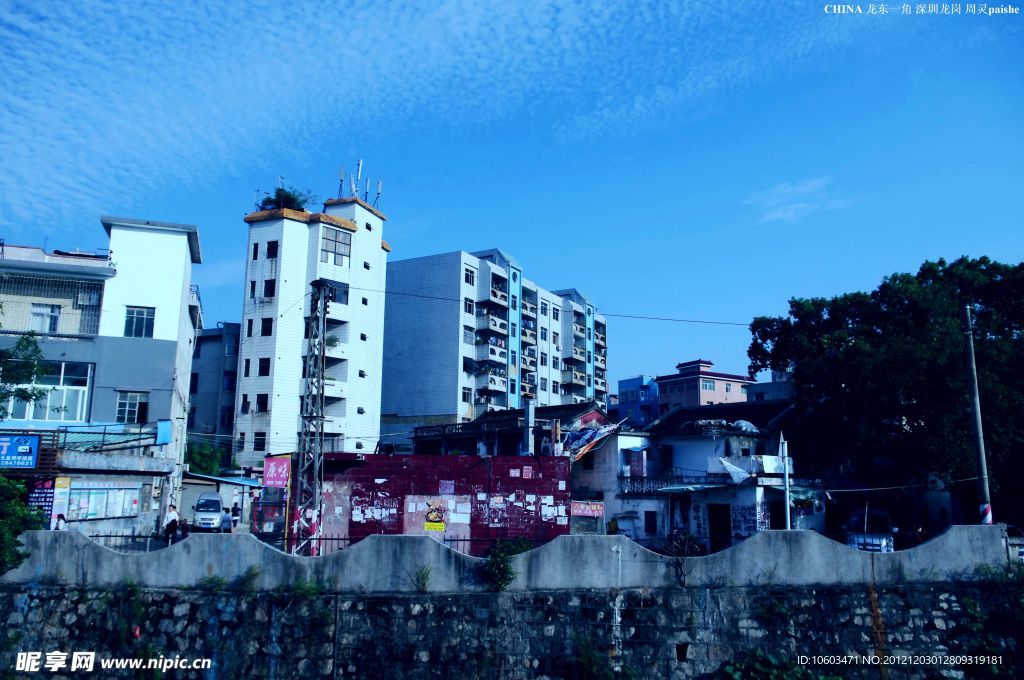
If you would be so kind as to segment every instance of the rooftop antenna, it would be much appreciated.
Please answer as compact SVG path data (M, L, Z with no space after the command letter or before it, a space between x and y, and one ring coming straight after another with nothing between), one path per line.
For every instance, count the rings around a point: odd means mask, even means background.
M345 173L345 169L343 165L339 168L339 180L338 197L339 199L343 198L344 189Z
M354 174L350 174L349 178L350 180L350 196L354 197L357 195L356 182L356 177Z
M372 205L374 208L378 208L382 192L382 179L378 179L377 186L377 190L375 199Z
M284 185L285 177L279 175L279 187L281 191L278 202L279 204L279 209L283 209L284 195Z
M369 178L366 178L364 186L364 193L363 198L364 202L368 201L369 182Z

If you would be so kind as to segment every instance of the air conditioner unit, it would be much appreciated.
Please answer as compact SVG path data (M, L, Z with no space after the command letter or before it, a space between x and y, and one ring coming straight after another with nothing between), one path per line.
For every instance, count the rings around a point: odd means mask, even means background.
M98 292L79 292L77 296L77 304L80 306L93 306L99 304L99 296Z

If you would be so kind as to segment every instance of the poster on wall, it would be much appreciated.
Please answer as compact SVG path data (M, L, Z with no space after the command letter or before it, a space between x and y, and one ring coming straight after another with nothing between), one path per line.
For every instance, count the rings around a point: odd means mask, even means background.
M444 532L447 512L446 504L444 500L427 501L427 506L425 515L424 530Z
M289 484L291 458L289 454L284 456L269 456L264 459L263 486L270 488L287 488Z
M44 517L50 519L52 524L54 506L55 478L34 479L28 483L28 497L27 502L30 507L39 508L42 512Z
M54 493L51 513L50 526L51 530L56 527L56 516L61 515L67 516L68 512L71 481L71 477L56 477L54 484Z
M33 469L37 467L38 454L40 439L38 435L28 435L0 434L0 468L27 469Z

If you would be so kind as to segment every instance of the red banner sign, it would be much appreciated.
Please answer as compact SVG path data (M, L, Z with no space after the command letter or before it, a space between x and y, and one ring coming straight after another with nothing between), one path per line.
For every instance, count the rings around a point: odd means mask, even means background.
M604 515L604 502L576 501L571 501L570 515L580 517L593 517L602 518Z
M289 483L291 456L278 456L264 458L263 486L271 488L287 488Z

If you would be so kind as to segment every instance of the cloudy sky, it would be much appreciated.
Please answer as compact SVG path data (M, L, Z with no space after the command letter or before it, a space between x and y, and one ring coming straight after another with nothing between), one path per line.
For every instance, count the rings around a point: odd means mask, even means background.
M517 256L527 276L549 289L576 286L608 313L748 323L754 315L783 313L788 298L871 288L886 274L914 270L924 259L986 254L1008 262L1024 260L1021 198L1024 192L1024 20L1018 16L903 15L895 4L887 15L829 15L821 2L434 2L430 3L0 2L0 236L10 243L93 249L106 245L98 217L103 213L199 224L205 263L196 269L209 323L240 318L246 214L257 190L272 190L279 178L326 198L336 194L338 168L361 159L373 181L382 176L392 258L498 246ZM709 357L722 370L744 372L749 335L744 327L610 318L610 379L670 372L677 361Z

